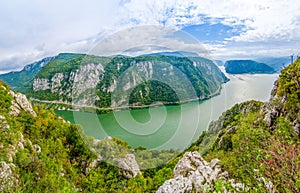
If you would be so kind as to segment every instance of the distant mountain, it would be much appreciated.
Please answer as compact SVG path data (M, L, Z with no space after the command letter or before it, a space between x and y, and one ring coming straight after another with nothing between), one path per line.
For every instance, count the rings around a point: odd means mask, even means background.
M141 55L144 56L168 56L183 57L199 57L199 55L197 53L193 52L177 51L175 52L160 52L148 54Z
M53 60L58 60L63 62L64 61L69 60L76 56L77 54L62 53L58 55L53 57L47 57L39 61L27 65L20 71L11 72L4 74L0 74L0 79L7 83L13 89L20 92L26 92L26 90L30 90L32 88L32 84L35 76L41 69L43 67Z
M284 67L289 65L291 62L291 60L289 56L284 56L286 57L266 57L254 59L259 62L264 63L272 67L276 72L280 72Z
M224 66L224 62L221 60L214 60L215 64L217 64L219 66Z
M227 73L234 74L253 73L275 73L275 70L271 67L264 63L259 63L255 61L251 60L230 60L225 62L225 69Z
M26 66L22 71L1 75L0 79L6 82L16 90L24 93L29 97L41 100L54 101L58 101L67 105L71 102L91 107L102 107L107 108L131 104L135 106L151 104L156 101L161 101L165 103L172 104L187 100L204 99L219 93L222 83L227 82L228 79L211 60L199 57L182 57L160 55L158 56L145 56L133 57L119 56L105 57L82 54L59 54L58 56L50 58L46 58L38 62ZM191 95L192 89L195 94Z

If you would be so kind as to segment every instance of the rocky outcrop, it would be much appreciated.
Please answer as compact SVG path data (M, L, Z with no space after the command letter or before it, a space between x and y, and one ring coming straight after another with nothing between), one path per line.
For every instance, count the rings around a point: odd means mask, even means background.
M125 77L123 74L123 77L121 79L122 88L118 88L126 91L135 87L139 84L144 81L151 80L149 79L153 78L153 65L154 65L152 61L147 61L145 62L141 62L135 63L137 62L132 62L131 66L132 66L129 70L125 72Z
M60 87L62 86L62 82L64 78L64 74L62 73L58 73L54 75L51 79L51 92L55 92L53 93L59 92ZM48 90L50 88L49 86Z
M41 78L36 78L38 79L34 79L33 86L33 91L45 90L50 89L50 83L48 79L43 78L39 79Z
M42 150L40 146L36 144L33 145L31 141L28 139L24 139L24 137L22 133L21 132L15 133L4 131L3 132L5 133L15 140L15 143L13 144L6 145L0 144L0 149L5 149L4 154L3 153L1 159L6 160L0 162L0 192L5 191L6 191L11 188L14 188L18 183L18 174L16 170L16 166L13 164L16 157L17 152L19 151L23 151L25 148L36 153L37 154L41 153Z
M87 173L92 169L90 168L94 168L94 169L98 167L101 163L103 161L103 157L100 155L98 155L97 159L96 159L89 164L89 165L85 170L86 174Z
M227 125L225 132L220 138L217 144L218 144L217 146L219 149L223 146L225 145L225 141L224 139L229 135L236 132L237 128L237 126L232 126L234 127L228 126Z
M265 120L267 126L270 127L276 126L276 119L281 116L285 117L286 119L290 121L294 131L294 133L300 137L300 120L299 116L293 117L292 114L297 114L300 112L288 112L291 110L285 107L288 99L286 93L282 94L281 96L277 94L279 85L278 80L274 82L274 86L272 90L271 95L269 102L265 103L264 107L262 108L260 113L264 116L264 122Z
M9 132L10 127L6 121L5 117L0 115L1 119L0 124L5 126L0 128L2 133L4 133L5 137L13 138L14 139L14 143L10 144L0 144L0 148L5 150L0 158L5 161L0 161L0 192L9 190L11 188L13 189L18 183L18 174L16 170L16 166L13 164L16 157L17 152L19 151L23 151L25 148L38 154L41 153L42 150L40 146L36 144L33 145L31 141L28 139L24 139L23 133L19 132Z
M96 87L101 80L101 76L100 75L104 73L104 69L102 64L97 64L89 63L91 64L82 65L77 69L72 71L61 73L57 73L53 75L50 79L40 78L35 78L33 85L33 91L37 92L38 91L48 90L61 98L65 98L72 99L72 103L76 105L77 104L88 106L94 106L95 101L100 99L95 92Z
M261 114L265 115L264 116L264 120L269 128L270 127L274 124L274 123L276 119L280 115L282 108L281 104L285 102L286 100L286 98L284 97L282 98L277 95L278 84L278 80L274 82L273 90L272 88L270 99L269 102L265 103L263 108L261 110ZM277 100L281 101L275 105L274 101L276 100Z
M6 113L0 115L0 131L2 134L3 140L1 141L5 143L0 143L0 149L3 150L1 155L0 170L0 192L4 191L8 191L10 188L14 188L18 183L18 175L16 167L13 163L15 158L18 151L24 151L25 149L29 149L29 151L32 151L38 154L41 152L41 148L38 144L33 145L29 139L25 139L21 131L11 131L14 129L10 127L7 117L10 116L19 116L23 110L35 117L37 116L35 112L32 107L31 103L27 100L26 96L20 93L15 92L6 87L2 86L2 88L6 90L8 95L11 95L11 103L10 110L7 115ZM6 140L10 140L10 143L7 143Z
M13 188L18 182L18 181L15 176L13 172L16 166L13 164L12 163L8 164L6 162L2 161L0 163L0 192L4 191L10 188Z
M7 122L6 118L4 116L0 115L0 132L4 132L10 128L10 127Z
M18 116L21 112L23 110L28 112L35 117L36 117L36 114L32 107L31 103L27 100L26 96L20 93L16 93L12 91L9 91L10 95L12 95L12 96L14 100L12 100L11 111L8 113L12 116Z
M123 158L119 158L118 161L118 166L121 170L122 174L125 178L131 178L135 177L139 174L141 173L139 168L138 164L135 159L135 155L133 154L128 154Z
M157 191L157 193L190 192L194 191L199 192L211 192L215 191L215 183L222 180L222 192L227 192L226 186L229 186L238 192L243 192L249 190L245 185L234 180L228 178L228 172L222 170L218 163L219 163L219 159L214 159L210 162L206 162L201 156L198 152L186 152L181 160L180 159L174 169L174 178L166 181Z
M69 81L72 85L73 86L72 91L73 92L72 94L76 96L77 95L83 93L85 90L90 89L95 89L96 85L100 82L100 73L104 73L104 69L102 65L100 64L88 64L86 65L80 66L80 68L79 69L75 71L70 73L70 77Z
M157 193L177 193L192 192L193 188L193 185L191 180L182 176L179 176L172 179L168 180L158 189Z
M128 148L118 144L111 136L108 136L101 140L97 139L93 139L93 144L91 148L92 151L97 155L96 159L87 164L85 171L87 173L92 169L99 167L102 162L110 163L110 164L115 166L118 167L122 176L129 179L129 178L133 178L137 176L139 174L141 174L140 168L136 160L134 153L134 151L130 151Z

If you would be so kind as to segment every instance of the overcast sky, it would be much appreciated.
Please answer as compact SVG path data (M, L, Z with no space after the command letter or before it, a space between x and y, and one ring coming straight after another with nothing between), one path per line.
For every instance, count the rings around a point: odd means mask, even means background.
M189 33L201 44L201 48L205 48L214 59L235 59L252 58L264 56L287 56L291 54L299 55L300 35L300 0L294 0L176 0L88 0L84 1L74 0L66 0L62 1L56 0L49 1L41 0L2 0L0 4L0 71L7 71L20 69L25 65L31 63L44 57L56 55L61 52L74 52L89 53L96 41L111 36L116 33L126 36L126 41L135 42L141 47L141 40L147 39L144 43L148 44L150 40L143 36L166 37L166 30L148 30L148 33L141 33L137 36L135 35L141 28L134 33L127 37L127 28L153 25L167 27ZM198 48L195 42L191 43L182 42L178 39L173 42L170 37L164 39L167 43L159 46L173 46L179 49L184 49L191 45L189 49ZM156 44L155 40L149 43ZM114 41L114 46L119 41ZM161 42L161 38L156 38Z

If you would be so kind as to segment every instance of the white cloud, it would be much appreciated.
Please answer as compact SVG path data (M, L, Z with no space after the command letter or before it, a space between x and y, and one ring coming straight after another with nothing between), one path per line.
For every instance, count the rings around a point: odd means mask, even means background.
M54 55L60 52L87 52L91 47L91 43L102 37L127 28L142 25L161 25L179 28L185 26L201 24L205 22L214 23L220 22L234 27L241 34L228 38L223 44L211 45L205 45L217 57L235 57L243 55L260 54L288 54L292 52L297 52L297 46L300 42L300 0L294 0L222 0L140 0L91 0L86 2L69 0L62 1L56 0L48 1L31 0L27 1L9 0L11 1L0 1L0 69L16 69L28 63L46 56Z
M11 0L0 2L0 69L10 68L6 65L10 65L11 69L17 69L29 62L39 59L46 56L54 55L60 52L76 52L84 49L78 47L78 42L81 42L88 38L96 35L107 28L116 25L118 16L119 0L106 1L102 0L78 1L69 0L59 1L60 0L46 1L33 0L27 1ZM10 63L14 58L15 62Z
M297 0L287 0L283 1L279 0L266 0L268 1L254 0L250 1L232 0L221 1L217 0L206 0L202 1L184 0L175 1L169 0L164 1L160 0L134 0L126 2L123 9L127 11L128 22L133 20L139 24L152 24L163 23L172 26L199 24L203 22L203 16L214 18L222 18L224 19L223 23L232 26L241 25L245 25L247 31L239 36L231 38L236 41L251 41L277 39L289 40L295 38L299 38L299 32L300 8L300 2Z
M119 31L103 39L96 44L89 52L89 54L98 55L104 55L109 56L122 54L134 56L150 53L148 52L171 51L178 51L178 50L197 53L199 55L205 57L210 57L210 54L204 46L195 39L185 32L177 31L176 28L164 27L160 25L147 25L143 26L135 27Z
M220 19L223 24L235 27L239 27L235 30L240 30L240 34L227 39L227 44L222 44L227 47L211 45L207 49L213 48L212 51L218 57L228 58L231 57L250 57L255 54L266 55L278 54L287 55L297 51L300 40L300 1L296 0L268 0L264 1L258 0L247 1L235 0L228 0L224 1L214 0L195 1L191 0L174 1L144 0L132 0L125 4L124 8L129 14L127 20L130 24L131 18L138 18L135 22L139 24L155 23L162 23L171 26L185 26L193 24L201 24L206 18L210 18L210 22L214 23ZM241 24L244 28L240 29ZM153 19L150 22L149 18ZM243 44L248 42L248 45Z

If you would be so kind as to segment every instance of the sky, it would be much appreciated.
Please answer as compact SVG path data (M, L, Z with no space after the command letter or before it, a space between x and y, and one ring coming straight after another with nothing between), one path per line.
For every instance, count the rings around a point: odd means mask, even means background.
M260 57L300 55L300 7L300 0L182 0L88 0L84 1L76 0L66 0L62 1L56 0L49 1L41 0L2 0L0 4L0 73L9 71L22 69L26 65L45 57L57 55L62 52L90 53L101 48L102 52L96 53L117 54L124 50L139 50L149 44L148 51L154 52L167 47L171 50L177 50L204 52L214 59L226 60L231 59L248 59ZM136 55L141 52L131 53L127 54Z

